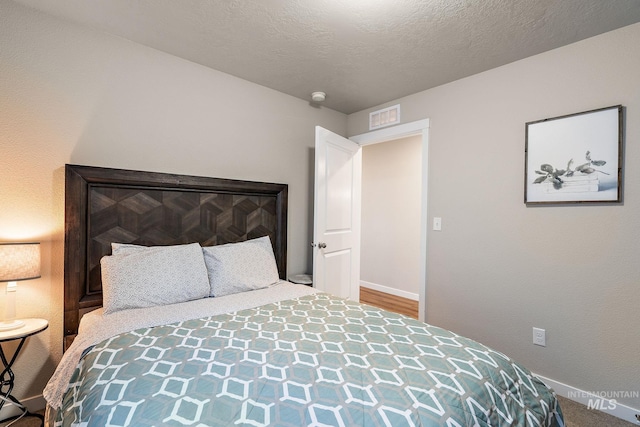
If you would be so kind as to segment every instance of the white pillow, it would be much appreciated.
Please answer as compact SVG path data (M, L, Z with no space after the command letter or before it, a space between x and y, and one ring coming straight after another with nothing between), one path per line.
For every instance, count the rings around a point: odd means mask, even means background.
M237 243L206 247L202 249L211 287L211 296L217 297L257 289L265 288L279 281L279 275L269 236L259 238Z
M125 254L129 254L135 252L150 250L160 247L169 247L167 246L145 246L132 244L120 243L111 243L112 255Z
M201 247L195 243L186 245L148 247L143 250L124 251L101 259L104 314L107 314L126 309L170 304L208 297L210 292L210 287Z

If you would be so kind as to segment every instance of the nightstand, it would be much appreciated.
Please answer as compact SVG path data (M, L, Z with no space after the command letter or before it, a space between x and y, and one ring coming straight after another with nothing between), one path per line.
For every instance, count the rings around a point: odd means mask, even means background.
M13 402L24 413L19 416L10 418L16 418L26 416L32 416L40 418L44 422L44 417L39 414L31 414L22 403L11 394L14 384L15 376L11 368L22 348L27 338L48 328L48 320L32 318L30 319L22 319L26 324L20 328L6 331L0 331L0 358L5 368L0 375L0 411L5 403L9 401ZM20 340L15 352L8 362L1 344L12 340Z

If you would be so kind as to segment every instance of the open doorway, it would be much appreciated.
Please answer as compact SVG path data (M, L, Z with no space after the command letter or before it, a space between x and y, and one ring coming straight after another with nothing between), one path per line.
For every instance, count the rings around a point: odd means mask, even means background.
M419 201L420 205L419 212L419 246L417 253L419 261L418 272L418 316L420 320L426 320L426 276L427 228L428 148L429 119L425 119L354 136L349 138L364 148L370 145L398 141L407 137L415 136L421 141L420 152L420 158L421 164L419 186ZM394 293L406 296L402 291L401 287L399 292ZM366 242L362 241L363 249ZM415 205L412 209L416 209ZM413 295L408 295L413 298Z
M422 135L414 135L398 139L362 147L361 236L360 267L360 301L412 317L418 318L418 313L420 282L420 242L422 182Z

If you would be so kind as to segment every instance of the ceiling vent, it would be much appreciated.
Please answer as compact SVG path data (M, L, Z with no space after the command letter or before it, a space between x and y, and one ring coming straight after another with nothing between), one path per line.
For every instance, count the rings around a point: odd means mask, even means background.
M400 123L400 105L398 104L393 106L372 112L369 115L369 130L372 130L396 124Z

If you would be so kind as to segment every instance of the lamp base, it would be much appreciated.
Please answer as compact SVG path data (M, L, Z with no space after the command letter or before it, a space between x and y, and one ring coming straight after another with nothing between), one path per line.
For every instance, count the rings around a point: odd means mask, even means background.
M23 327L25 324L25 322L20 320L14 320L12 321L6 321L0 322L0 332L3 331L7 331L17 329Z

